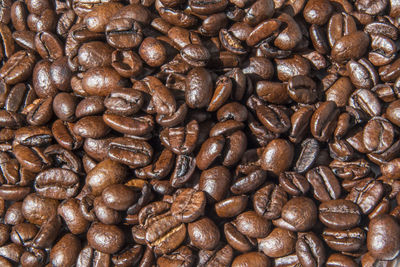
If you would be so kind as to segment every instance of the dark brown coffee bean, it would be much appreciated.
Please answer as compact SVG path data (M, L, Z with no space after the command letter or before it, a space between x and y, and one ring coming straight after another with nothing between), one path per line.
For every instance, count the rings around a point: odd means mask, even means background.
M223 148L225 144L225 139L224 137L219 135L220 136L211 137L206 140L201 147L199 152L196 158L196 163L198 168L202 170L204 170L208 168L221 153Z
M262 253L258 252L248 252L250 253L245 253L238 256L234 259L232 263L232 267L242 267L246 266L250 264L255 267L259 267L263 266L264 267L268 267L272 266L270 259Z
M81 245L80 241L77 237L72 234L68 233L61 238L54 246L51 251L50 256L50 261L53 266L71 266L75 264L77 258L80 251Z
M84 139L80 136L75 134L73 130L74 126L74 124L72 123L64 122L60 120L57 120L53 123L52 128L52 132L56 141L60 144L63 148L71 150L79 148L82 144Z
M129 166L132 168L142 167L148 165L151 161L153 153L153 149L147 142L126 137L119 137L121 138L116 138L111 141L109 145L108 157L113 160Z
M107 225L100 223L93 223L89 229L87 233L87 238L90 246L97 250L101 251L105 253L115 253L121 249L125 242L125 237L122 230L117 227L118 226L112 225Z
M231 174L227 168L223 166L217 166L206 170L201 173L199 184L199 189L205 192L207 196L207 202L213 203L223 200L228 190L231 178Z
M89 225L89 223L83 216L80 210L78 200L74 199L68 199L60 204L58 207L58 214L62 217L66 224L70 232L74 234L80 234L84 233L87 229Z
M329 167L325 166L319 166L307 172L306 178L311 185L313 190L314 197L318 200L322 202L328 201L334 199L339 199L341 192L341 188L339 182Z
M66 93L59 93L54 97L53 102L53 110L56 116L62 120L65 121L73 121L74 119L76 104L76 99L73 95Z
M211 77L209 72L203 68L193 68L188 74L186 78L186 86L185 97L187 105L192 108L202 108L207 106L211 99L212 95L212 87L213 89Z
M22 204L22 212L25 218L30 222L34 224L41 225L46 221L53 216L57 214L58 201L53 199L42 197L34 193L27 195Z
M260 0L251 5L250 9L246 12L246 15L243 20L246 23L251 24L249 25L254 26L256 25L265 19L272 16L274 7L273 1L265 0Z
M370 221L369 226L369 231L367 235L367 243L368 249L371 255L377 259L386 260L391 260L395 258L398 253L400 249L400 242L398 233L400 230L399 224L395 220L394 218L389 215L383 215L375 218ZM392 234L385 233L390 229Z
M329 267L341 267L343 266L354 267L358 266L356 262L354 262L352 258L344 255L342 254L336 253L330 255L326 262L326 266Z
M337 119L339 115L339 111L335 103L336 102L328 101L322 103L316 110L313 114L310 122L311 132L316 140L320 141L325 142L329 140L335 128L337 123Z
M214 249L217 245L220 239L220 233L217 227L211 219L205 217L193 222L188 224L188 234L193 245L200 249L210 250Z
M180 193L172 204L171 209L172 215L178 219L179 221L187 223L195 221L199 217L203 215L206 203L206 198L204 192L200 191L197 191L193 189L186 189Z
M233 217L239 214L246 208L248 200L248 197L243 195L239 195L241 196L233 196L225 199L217 203L215 203L215 210L218 216L224 218L229 217Z
M271 184L269 184L260 189L254 194L253 201L253 206L255 211L261 216L269 220L276 219L280 216L283 207L287 201L287 195L281 187Z
M323 241L319 239L317 235L312 232L308 232L306 233L300 234L296 243L296 254L302 266L321 266L325 263L326 259L326 255L324 246Z
M160 134L160 138L162 143L168 148L177 154L190 154L195 148L198 137L199 127L197 121L193 120L187 124L186 127L168 128L163 129Z
M310 198L304 197L295 197L290 200L283 206L282 211L281 218L274 221L274 225L288 229L292 231L306 231L312 228L315 224L317 220L317 208L314 202Z
M10 85L16 84L20 82L24 82L32 73L36 59L34 54L28 51L23 50L15 53L4 63L0 70L0 78L7 84L12 84Z
M113 68L107 67L98 67L96 68L92 68L87 71L83 73L82 85L83 89L87 94L92 95L101 96L105 96L109 95L114 88L119 88L123 87L124 83L121 77Z
M151 223L147 229L145 236L146 242L149 246L153 248L156 254L164 254L172 251L178 247L182 243L186 236L186 225L180 222L173 216L169 215L161 218Z
M103 137L109 132L110 128L104 123L103 118L104 117L98 116L89 116L81 118L76 124L75 124L73 129L75 134L81 136L85 138L99 138Z
M283 133L289 130L290 126L290 120L288 115L279 106L269 105L270 106L262 105L258 105L256 108L256 113L258 118L263 125L269 130L276 133Z
M104 189L102 193L103 203L104 201L105 205L113 209L118 210L125 210L131 206L135 200L136 196L133 190L132 190L127 186L119 184L113 184Z
M238 195L248 193L255 190L264 183L267 177L267 173L263 170L255 170L247 175L247 176L237 178L233 183L231 187L230 188L231 192Z
M102 198L103 197L96 197L93 202L93 209L90 208L92 208L90 204L92 204L90 202L86 203L85 202L85 207L81 206L81 213L85 213L85 217L89 220L90 218L92 221L96 219L91 219L92 211L94 211L95 218L97 218L100 222L105 224L108 225L112 225L120 223L122 221L121 214L120 212L113 209L107 206L104 202ZM87 209L87 213L83 208ZM88 204L87 206L86 208L86 204Z
M279 183L281 187L282 187L284 191L291 195L296 196L302 195L308 192L310 185L305 177L298 173L294 172L284 172L280 174L279 179Z
M104 114L103 117L104 122L111 128L116 131L121 133L126 134L137 136L143 136L149 134L153 130L154 124L154 120L152 116L148 115L129 117L111 114Z
M265 170L270 171L274 174L278 176L282 172L286 171L290 166L292 162L294 154L294 150L293 145L289 142L283 139L275 139L269 143L265 148L261 157L261 167Z
M289 254L294 251L296 243L296 234L293 232L285 229L279 228L274 228L270 234L266 238L258 239L258 243L260 250L268 256L273 258L285 256Z
M40 196L55 199L64 199L69 198L74 196L78 193L79 183L79 177L73 172L69 170L58 168L49 169L40 173L36 176L35 183L35 190Z
M350 252L359 250L362 246L366 240L366 233L360 228L354 228L346 230L340 230L326 229L323 231L322 236L325 242L331 249L342 252Z
M35 37L35 48L38 53L43 59L47 59L51 61L57 60L58 59L63 56L63 46L62 42L58 39L56 35L52 33L44 31L37 33Z
M250 251L254 248L255 242L250 239L246 236L239 232L237 228L236 229L235 224L234 222L232 223L225 223L224 226L224 231L225 237L229 245L230 245L235 249L241 252L246 252Z
M89 188L92 194L96 196L100 195L107 186L111 184L121 183L124 179L126 175L127 170L125 166L115 161L107 159L97 164L87 175L86 180L86 184Z
M329 17L333 10L333 7L329 1L313 0L315 1L309 1L305 6L303 12L304 17L308 23L312 24L323 25L328 21Z
M381 104L379 100L375 94L369 90L365 89L359 89L352 94L349 100L349 105L357 109L361 109L363 111L371 117L378 116L381 114L381 108L382 110Z
M248 211L243 213L242 213L236 217L235 222L236 227L240 233L249 237L254 238L262 238L267 236L270 232L271 228L271 224L269 220L266 220L255 212L253 211Z
M384 190L382 183L380 181L376 181L371 178L367 178L362 180L355 185L347 196L346 199L351 201L358 205L363 213L364 214L369 214L375 207L383 196Z
M332 49L331 55L334 60L340 63L344 63L346 61L350 59L357 59L363 56L366 51L370 41L369 36L365 33L360 31L356 31L337 40Z
M316 83L310 78L307 76L303 76L299 75L301 76L295 76L290 79L287 86L288 94L293 100L299 103L309 104L315 102L318 96L317 91Z
M304 140L301 144L302 148L298 159L297 159L295 167L293 168L296 172L300 173L304 173L313 167L319 155L320 149L319 143L314 139L310 138Z
M361 211L359 206L348 200L337 199L324 202L319 206L319 218L322 223L331 229L344 230L352 228L358 226L361 220Z

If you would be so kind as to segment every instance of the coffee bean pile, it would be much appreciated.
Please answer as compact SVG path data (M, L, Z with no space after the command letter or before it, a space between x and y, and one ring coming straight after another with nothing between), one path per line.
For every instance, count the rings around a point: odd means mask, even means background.
M27 0L0 0L0 266L45 267L173 266L190 267L400 267L400 0Z

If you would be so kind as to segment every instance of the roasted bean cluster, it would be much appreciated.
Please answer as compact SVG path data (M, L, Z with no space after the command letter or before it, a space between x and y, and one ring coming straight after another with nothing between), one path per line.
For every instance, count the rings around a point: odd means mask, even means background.
M399 267L400 260L400 0L0 0L0 266L42 267L106 267L110 266L175 267Z

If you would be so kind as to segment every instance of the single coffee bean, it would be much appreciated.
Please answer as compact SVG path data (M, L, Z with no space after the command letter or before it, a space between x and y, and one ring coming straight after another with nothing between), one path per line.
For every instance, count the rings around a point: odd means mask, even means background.
M319 206L319 218L322 223L326 226L332 229L343 230L349 229L358 226L361 221L361 216L362 214L360 208L354 203L348 200L337 199L324 202Z
M400 244L399 235L400 227L398 223L394 218L389 215L381 215L371 220L369 224L369 230L367 234L367 245L368 249L372 256L377 259L386 260L391 260L395 258L398 254L400 250ZM387 231L392 232L388 235Z
M125 242L125 237L121 229L114 225L107 225L100 223L93 223L89 229L87 233L87 238L90 246L97 250L101 251L105 253L115 253L121 249Z

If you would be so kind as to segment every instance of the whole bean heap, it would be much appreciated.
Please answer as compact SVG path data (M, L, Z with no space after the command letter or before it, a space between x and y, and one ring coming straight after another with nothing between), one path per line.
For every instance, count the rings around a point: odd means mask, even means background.
M160 266L309 267L400 266L400 28L400 0L48 0L0 0L0 266L45 267L62 266Z

